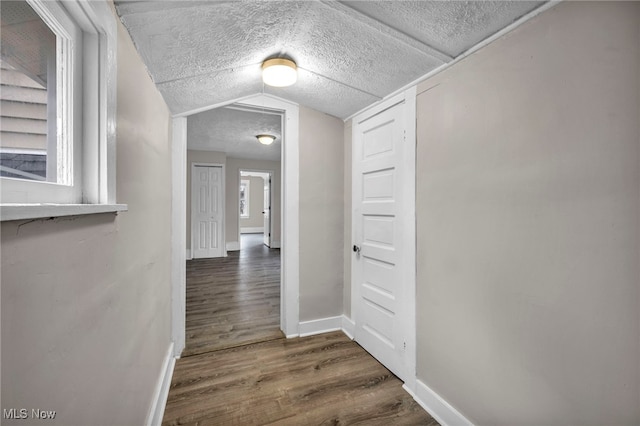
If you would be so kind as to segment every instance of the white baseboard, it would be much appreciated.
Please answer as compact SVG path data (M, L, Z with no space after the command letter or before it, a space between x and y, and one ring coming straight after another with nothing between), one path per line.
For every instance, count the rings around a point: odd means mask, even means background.
M241 227L240 230L241 234L248 233L264 233L264 227Z
M186 249L186 259L188 260L192 260L191 251L191 249Z
M446 401L420 380L416 380L416 391L414 392L406 385L402 386L413 398L420 405L436 420L443 426L473 426L473 424Z
M342 331L352 340L354 339L355 333L355 324L351 319L344 315L341 316L342 322Z
M336 317L331 317L308 321L302 322L299 323L299 333L300 337L304 337L319 334L325 333L342 329L342 316L334 316Z
M229 251L239 251L240 249L240 243L236 241L237 242L227 242L226 245L226 250Z
M175 364L174 351L174 343L171 342L165 356L156 385L153 396L152 403L149 410L145 424L147 426L157 426L161 425L174 369Z
M270 249L271 248L279 248L277 249L281 248L281 246L280 241L271 241Z

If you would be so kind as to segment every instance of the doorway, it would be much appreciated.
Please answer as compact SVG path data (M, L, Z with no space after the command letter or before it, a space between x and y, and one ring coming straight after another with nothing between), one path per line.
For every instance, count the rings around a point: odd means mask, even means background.
M185 263L188 253L186 242L186 198L184 189L186 185L187 141L187 117L212 109L234 104L238 104L259 110L268 109L282 112L282 197L271 205L281 205L282 215L280 235L282 235L282 254L280 258L281 275L280 280L280 328L287 337L299 335L299 254L297 250L299 239L299 109L296 104L273 96L259 94L184 113L174 117L173 124L172 153L172 239L172 325L173 354L177 357L184 351L186 339L186 272Z
M273 248L278 248L277 245L271 243L280 240L274 233L272 210L272 181L273 171L263 171L248 169L240 169L239 206L239 225L240 237L239 239L242 250L245 241L255 241L257 238L244 238L249 235L258 236L266 247Z

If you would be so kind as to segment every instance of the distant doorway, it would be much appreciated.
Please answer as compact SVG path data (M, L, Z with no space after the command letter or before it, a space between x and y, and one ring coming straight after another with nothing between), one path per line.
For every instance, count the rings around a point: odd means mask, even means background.
M272 198L272 171L240 170L239 204L239 225L241 250L245 241L255 241L259 237L266 247L277 248L273 243ZM244 238L245 235L253 235L255 238ZM275 241L280 241L277 237Z

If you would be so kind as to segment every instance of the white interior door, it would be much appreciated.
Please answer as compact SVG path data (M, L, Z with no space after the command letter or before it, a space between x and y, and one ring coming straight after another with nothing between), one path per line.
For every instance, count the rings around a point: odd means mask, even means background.
M264 205L263 215L264 221L264 229L263 233L264 239L264 244L269 247L271 247L271 177L269 174L269 177L265 179L264 192Z
M355 123L353 133L353 245L352 279L354 303L355 338L358 343L401 379L405 380L406 363L407 329L404 309L407 295L405 271L410 265L406 264L403 242L404 234L402 219L407 196L403 186L406 171L403 163L405 132L404 101L377 114Z
M222 166L206 166L194 165L192 169L192 234L193 258L207 258L224 256L223 241L223 210L222 206L223 186L223 179Z

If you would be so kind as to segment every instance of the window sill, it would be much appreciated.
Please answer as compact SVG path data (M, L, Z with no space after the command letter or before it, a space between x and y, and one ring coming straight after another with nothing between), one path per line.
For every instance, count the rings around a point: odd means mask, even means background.
M115 213L128 210L128 205L124 204L0 204L0 221L6 221L57 217L107 213Z

